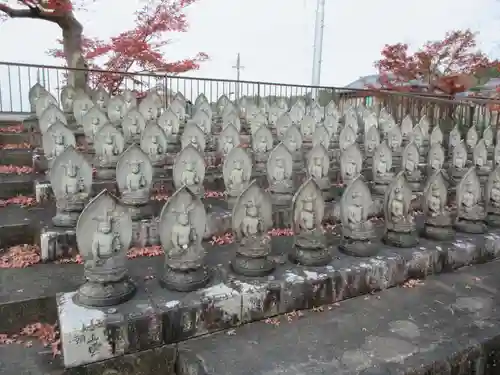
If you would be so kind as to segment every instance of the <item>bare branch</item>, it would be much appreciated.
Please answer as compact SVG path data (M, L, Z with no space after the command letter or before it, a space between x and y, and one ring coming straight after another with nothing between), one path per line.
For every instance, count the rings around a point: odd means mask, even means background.
M26 9L15 9L10 7L5 4L0 4L0 11L12 18L24 18L39 19L53 22L57 23L59 21L60 17L56 15L49 14L43 11L36 7L30 7Z

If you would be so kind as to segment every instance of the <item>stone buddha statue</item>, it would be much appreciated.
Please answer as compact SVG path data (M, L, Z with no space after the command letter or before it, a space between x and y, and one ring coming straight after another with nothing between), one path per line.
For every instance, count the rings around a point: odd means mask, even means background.
M149 198L149 193L147 187L147 182L145 177L141 170L141 161L131 160L129 166L130 164L130 169L128 174L126 178L126 185L127 191L125 192L128 196L140 198L146 196Z
M293 187L290 173L286 170L285 160L281 157L277 157L274 163L274 167L270 175L271 177L270 190L276 192L281 193L285 193L290 192Z
M197 170L196 163L189 160L185 162L185 167L181 174L181 183L186 186L196 195L200 195L203 187L202 185L203 181L201 181Z
M119 234L113 231L113 224L112 215L107 212L102 216L94 219L98 221L97 228L97 232L93 235L91 248L93 257L93 266L103 266L108 259L112 257L121 250L121 245L119 237Z
M233 138L234 137L228 136L224 139L223 149L222 147L223 153L225 155L227 155L235 146Z
M79 194L85 191L85 186L79 175L79 167L70 160L65 166L65 174L63 180L64 192L65 196L68 201L77 201L80 199Z
M404 166L403 166L406 177L409 184L413 191L419 191L421 186L421 180L422 178L421 173L418 167L419 163L419 157L418 148L414 144L410 143L405 150Z
M377 251L378 245L373 242L375 236L372 224L368 219L369 212L367 208L373 204L368 188L362 180L362 177L358 177L353 183L346 188L342 197L341 202L342 239L338 249L350 255L363 257L374 255Z
M51 150L49 152L47 156L48 158L53 159L60 155L66 148L67 146L65 140L64 134L61 132L59 132L54 134L53 141L53 146Z
M229 184L228 189L231 194L229 195L233 196L242 192L246 185L247 181L245 181L245 173L242 161L238 160L234 160L233 167L230 173Z
M402 247L412 247L418 245L418 236L416 230L416 226L412 216L410 213L411 191L406 191L409 187L402 183L402 179L401 176L387 196L386 197L386 201L384 202L386 218L386 232L384 237L384 241L391 246Z
M446 187L443 185L444 181L440 174L437 174L433 181L431 182L427 192L424 192L424 203L426 206L424 210L425 214L425 219L423 235L426 237L433 240L439 240L443 241L452 239L454 236L454 232L452 228L452 221L450 213L446 209ZM444 193L443 195L442 189L444 189ZM437 178L441 179L438 182Z
M352 158L348 158L345 168L344 182L347 183L351 181L357 177L359 173L358 168L356 161Z
M309 171L310 175L316 180L320 181L321 180L325 177L323 171L323 161L322 157L318 156L314 156Z
M486 203L487 207L487 223L494 227L500 227L500 174L498 170L494 170L490 175L488 183L485 189L489 189L488 199Z
M270 151L269 147L268 146L267 138L265 136L261 136L257 141L256 150L257 152L262 153L266 153Z
M120 151L115 141L114 135L109 132L104 135L104 138L101 146L102 150L99 155L101 163L101 165L111 165L116 163L116 156L118 156Z
M175 214L176 214L176 220L172 228L172 242L173 248L167 256L166 262L170 268L180 270L195 269L201 267L203 262L202 261L204 251L200 244L196 231L191 222L189 212L190 214L191 206L181 205Z
M160 140L158 135L152 135L150 145L149 143L148 155L152 161L155 161L163 156L164 151L163 147L160 143Z
M294 222L293 226L294 234L294 250L290 255L291 261L308 266L322 266L328 264L331 260L331 252L327 249L326 238L320 224L323 217L318 217L322 211L317 210L316 203L316 199L322 199L320 190L315 193L309 192L305 192L306 195L301 198L300 187L298 192L299 196L295 196L294 201L297 199L301 200L293 205L294 215Z
M270 245L269 240L265 231L263 221L259 214L260 205L252 200L245 203L245 215L241 222L240 228L238 228L242 235L241 242L241 246L244 250L246 256L253 257L251 256L260 257L268 255L270 251Z
M102 90L98 90L95 100L96 105L102 110L105 111L107 110L107 100L106 93ZM118 112L121 113L121 110Z
M375 167L374 180L378 182L383 182L386 184L390 183L394 176L393 172L391 172L391 162L387 159L391 156L385 150L381 149L378 156L378 159L374 166Z
M140 135L141 131L138 119L136 118L138 117L133 116L131 119L130 124L128 128L128 134L131 139L137 139Z
M93 117L91 123L91 129L92 139L94 139L96 135L99 130L101 125L103 125L105 124L101 124L101 123L100 119L96 116L97 117Z
M479 187L472 180L467 178L468 174L466 174L463 179L467 179L464 184L461 182L457 190L457 200L459 204L457 208L457 215L455 223L455 228L459 231L467 233L484 233L486 229L485 221L486 217L485 212L479 201L481 192Z

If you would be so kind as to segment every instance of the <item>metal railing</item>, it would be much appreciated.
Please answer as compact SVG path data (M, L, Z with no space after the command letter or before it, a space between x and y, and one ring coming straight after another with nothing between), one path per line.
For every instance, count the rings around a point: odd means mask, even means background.
M334 99L340 107L365 105L373 107L377 111L384 107L388 109L398 122L409 113L416 121L425 113L433 123L449 120L461 122L466 127L475 124L497 124L499 120L495 112L491 115L491 106L500 107L500 101L487 98L466 98L456 99L450 96L421 93L404 93L384 90L366 89L353 89L334 87L298 85L277 83L173 76L156 73L133 73L93 70L88 70L89 82L96 84L100 82L120 82L111 89L117 91L125 89L135 90L141 92L154 89L164 94L168 102L178 90L193 104L197 96L203 92L210 102L215 102L223 93L232 100L242 97L253 97L258 102L265 98L271 102L279 98L286 98L291 106L299 97L309 101L315 96L322 106ZM58 99L71 69L65 67L5 62L0 62L0 113L31 113L28 96L29 90L37 81L41 84Z

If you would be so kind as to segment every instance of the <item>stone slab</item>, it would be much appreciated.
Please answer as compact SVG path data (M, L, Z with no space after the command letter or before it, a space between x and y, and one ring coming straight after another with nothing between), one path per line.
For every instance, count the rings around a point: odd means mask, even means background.
M324 309L323 312L308 311L299 316L287 315L268 324L262 322L249 324L236 329L184 342L179 346L178 375L212 375L225 374L229 375L282 374L299 375L308 374L331 374L354 375L360 374L463 375L470 374L497 375L500 347L500 285L499 260L488 264L465 268L455 273L428 278L424 284L411 289L395 288L362 298L351 299Z
M105 360L123 355L153 348L162 345L161 325L156 316L155 310L143 289L139 288L133 299L114 308L95 309L82 307L75 304L72 299L74 292L57 295L61 343L65 367L69 368Z
M23 174L19 175L15 174L0 174L0 199L6 199L20 195L30 196L34 196L34 181L35 181L42 176L31 174Z
M33 167L33 155L32 150L28 149L0 149L0 158L1 164L5 165L24 166Z

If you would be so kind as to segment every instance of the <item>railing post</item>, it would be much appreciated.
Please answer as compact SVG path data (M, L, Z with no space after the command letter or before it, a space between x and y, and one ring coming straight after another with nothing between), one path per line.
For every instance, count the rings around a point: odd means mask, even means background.
M257 83L257 105L260 105L260 83Z

